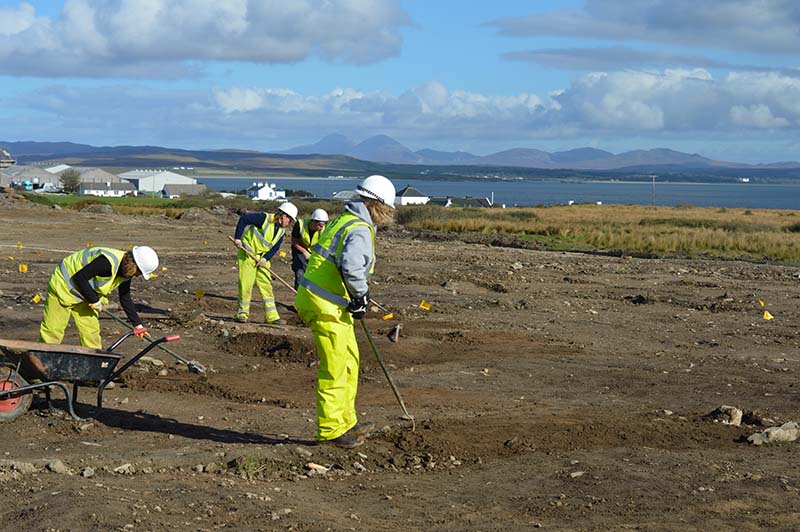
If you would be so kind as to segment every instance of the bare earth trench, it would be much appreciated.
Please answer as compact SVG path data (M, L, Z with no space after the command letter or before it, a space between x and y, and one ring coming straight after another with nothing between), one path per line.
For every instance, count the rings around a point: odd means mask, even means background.
M378 235L379 261L371 293L396 316L384 321L382 312L369 313L367 323L416 423L407 422L360 330L362 369L358 403L361 418L374 421L379 429L363 447L350 451L313 444L316 361L311 334L288 308L294 297L275 282L284 327L264 326L257 302L248 325L230 321L236 305L235 257L229 242L237 217L228 212L191 211L179 220L60 211L0 196L0 339L36 340L42 307L31 298L45 295L48 276L63 256L90 243L125 248L134 243L154 246L165 268L153 281L134 280L133 293L153 336L182 335L170 349L209 368L207 378L192 374L160 349L150 354L166 363L166 376L149 362L132 367L106 396L103 411L93 408L94 388L82 388L78 413L92 418L79 423L36 398L30 411L0 427L0 530L530 530L797 530L800 526L798 443L747 445L744 438L767 427L753 424L736 427L712 421L705 414L725 404L780 422L798 420L800 354L798 268L732 261L608 257L497 247L409 233L397 227ZM102 324L106 346L125 331L122 326L104 317ZM272 264L276 273L291 282L288 257ZM119 348L128 357L144 346L133 338ZM400 322L400 342L390 342L389 333ZM73 326L64 343L78 344ZM11 464L33 464L22 471ZM765 308L776 318L763 320Z

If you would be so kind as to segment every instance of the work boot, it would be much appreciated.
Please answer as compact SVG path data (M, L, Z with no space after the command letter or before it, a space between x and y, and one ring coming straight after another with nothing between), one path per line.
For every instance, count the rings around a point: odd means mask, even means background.
M367 421L363 422L359 422L347 432L353 435L366 438L374 429L376 425L372 422Z
M363 437L353 434L352 431L348 431L348 432L334 439L330 440L325 440L321 443L330 443L342 448L351 449L362 445L366 442Z
M278 319L266 322L268 323L266 324L275 325L286 325L287 322L283 319L282 318L278 318Z
M237 322L240 323L246 323L248 320L248 316L243 314L236 314L233 319Z

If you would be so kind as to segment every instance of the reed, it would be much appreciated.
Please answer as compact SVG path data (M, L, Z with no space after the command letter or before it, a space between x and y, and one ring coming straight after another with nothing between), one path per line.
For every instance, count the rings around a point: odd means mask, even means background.
M398 221L410 228L455 232L472 232L510 234L533 240L543 249L616 251L624 253L642 253L663 255L706 256L780 261L794 263L800 262L800 222L791 221L798 211L702 208L685 205L671 207L572 205L565 206L501 209L464 209L429 206L409 206L398 209Z

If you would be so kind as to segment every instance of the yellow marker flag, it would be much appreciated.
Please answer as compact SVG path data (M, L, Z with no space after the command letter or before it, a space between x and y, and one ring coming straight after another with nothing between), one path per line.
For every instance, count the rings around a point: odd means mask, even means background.
M774 318L769 311L765 310L763 315L763 319L766 320L770 320L774 319Z
M31 300L33 303L37 304L42 300L41 296L37 293L38 294L35 294Z
M764 307L765 305L764 301L760 299L759 298L758 302L761 307Z
M279 256L282 258L286 256L287 255L286 252L282 251L280 251Z
M8 256L7 259L13 261L14 259L14 257L12 256Z
M167 267L165 266L164 265L161 269L162 272L167 271Z
M92 242L87 242L86 244L86 248L91 248L93 246Z
M158 274L154 272L153 271L150 275L151 280L152 279L158 277Z
M18 241L17 244L18 249L20 249L20 251L23 247L23 245L21 241Z
M384 320L388 320L393 318L394 317L393 313L389 313L389 314L384 315L382 319Z
M205 294L204 290L200 289L196 289L195 293L195 297L200 298L204 297Z
M418 307L422 309L428 311L431 309L431 304L424 300L423 299Z
M28 265L23 263L20 263L18 267L19 274L20 273L24 273L28 272Z
M206 240L204 240L202 241L203 245L207 245L208 243L208 241Z

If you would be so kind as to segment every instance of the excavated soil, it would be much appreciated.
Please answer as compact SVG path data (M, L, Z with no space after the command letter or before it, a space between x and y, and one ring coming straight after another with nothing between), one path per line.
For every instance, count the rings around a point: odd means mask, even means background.
M152 281L135 280L132 293L153 336L181 335L168 349L207 368L206 375L194 374L161 349L127 370L96 409L94 387L80 388L78 412L88 419L78 422L63 413L62 391L53 391L55 411L36 393L31 410L0 428L0 530L483 530L794 530L800 528L800 473L797 442L749 446L746 437L771 425L798 419L800 354L798 268L764 263L633 257L617 253L591 255L540 251L526 242L474 234L458 241L450 234L408 232L399 227L378 234L379 259L371 293L395 318L373 308L366 322L414 420L406 420L360 328L362 367L357 407L362 419L375 421L377 429L364 446L351 451L315 444L314 388L318 363L312 337L292 309L293 295L277 281L274 288L285 326L264 325L257 296L249 324L231 320L236 307L236 257L227 238L236 224L234 212L193 210L179 220L54 210L3 196L0 219L0 338L35 341L42 310L34 295L45 296L48 277L63 256L90 243L124 248L142 242L159 250L163 268ZM755 413L740 427L717 423L707 414L725 404ZM124 326L104 316L102 323L105 346L123 334ZM148 344L129 338L116 350L129 358ZM292 282L288 257L274 262L275 273ZM73 327L64 343L78 344Z

